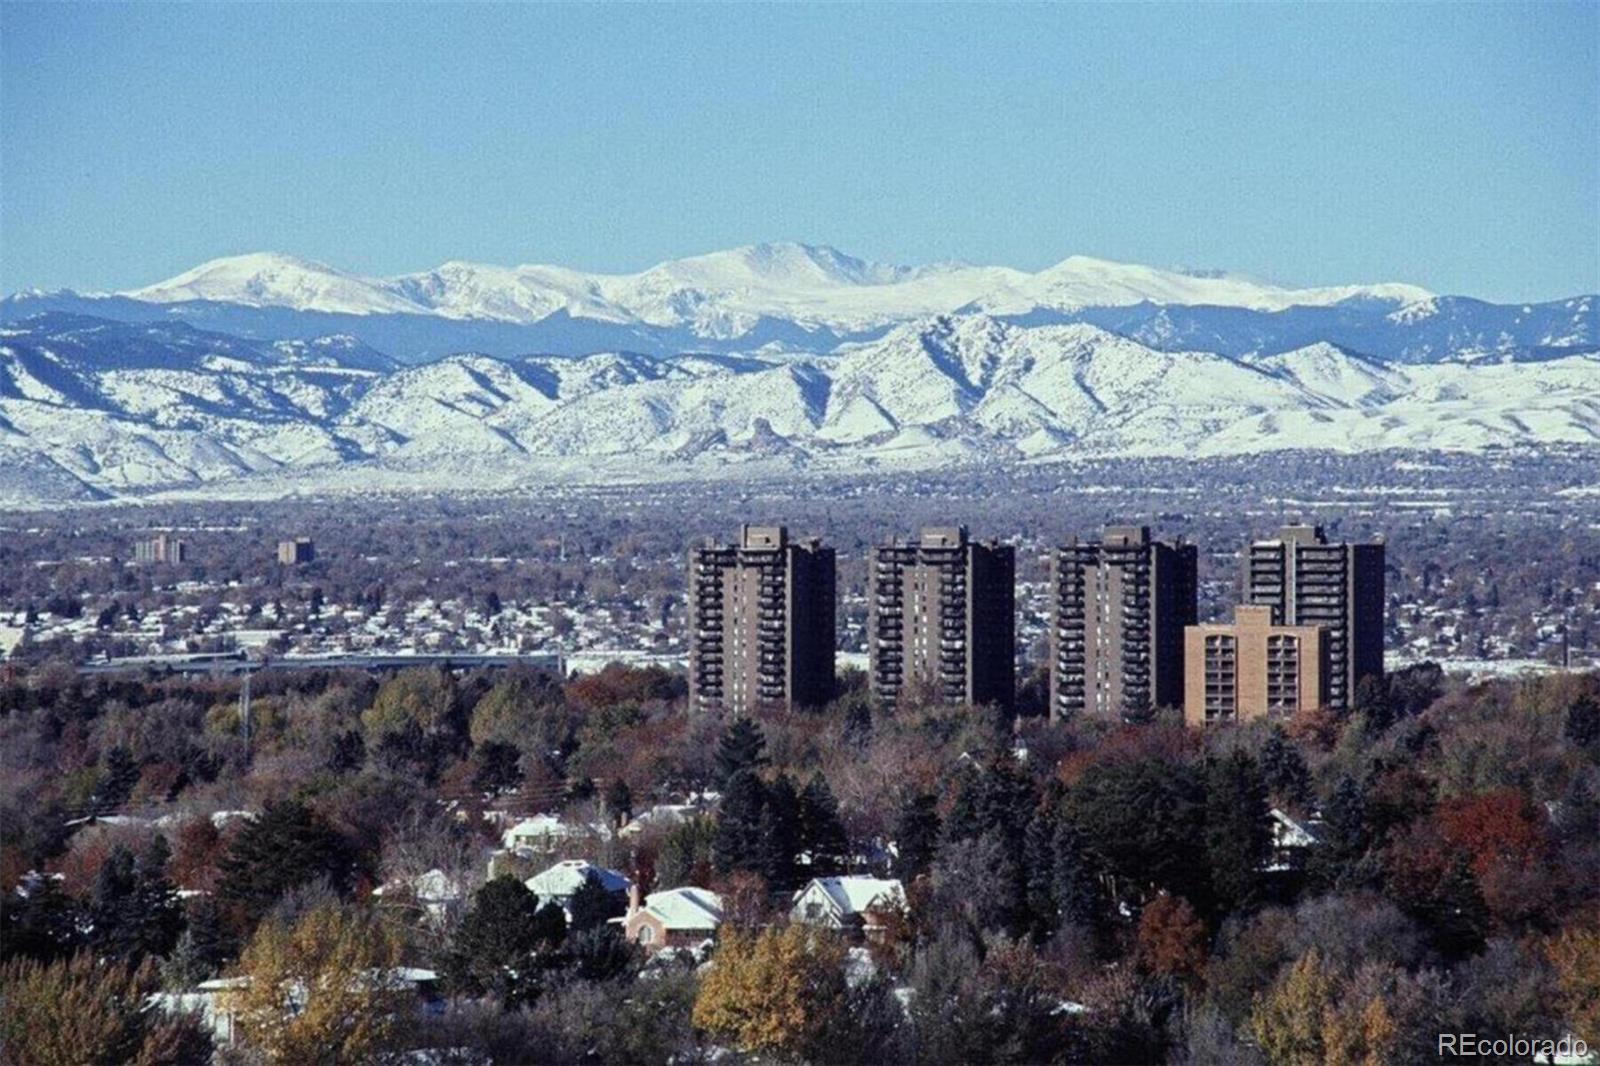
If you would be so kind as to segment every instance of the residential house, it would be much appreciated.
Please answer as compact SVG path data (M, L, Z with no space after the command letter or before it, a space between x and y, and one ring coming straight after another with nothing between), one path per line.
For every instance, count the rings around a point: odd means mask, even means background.
M541 903L553 901L560 905L570 921L571 917L571 899L586 881L593 880L608 892L620 895L629 892L633 886L631 879L617 871L594 865L584 860L567 860L558 863L526 880L525 884L539 899Z
M1304 869L1311 849L1322 843L1323 828L1320 816L1314 815L1300 820L1279 809L1269 810L1269 823L1272 845L1272 853L1265 871L1273 873Z
M637 885L630 889L629 911L621 921L626 938L652 953L671 948L694 948L713 938L723 919L723 902L717 893L697 887L683 887L652 893L641 901Z
M466 890L459 880L438 869L433 869L414 877L393 879L372 890L372 895L386 902L401 900L415 904L434 922L440 921L465 900Z
M857 875L814 878L796 893L791 911L791 920L853 932L859 932L871 938L882 934L881 916L886 912L905 910L907 900L900 880Z

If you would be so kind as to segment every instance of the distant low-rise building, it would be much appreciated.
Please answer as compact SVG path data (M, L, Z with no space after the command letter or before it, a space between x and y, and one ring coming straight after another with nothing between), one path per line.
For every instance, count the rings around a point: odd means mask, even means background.
M718 894L699 887L683 887L651 893L641 901L637 885L630 889L629 910L621 921L626 938L651 953L671 948L693 948L714 937L723 920L723 902Z
M885 913L906 909L906 898L901 880L852 875L813 879L796 893L790 915L794 921L863 934L869 938L879 935L882 929L882 917Z
M306 564L315 561L315 542L309 537L297 537L278 541L277 556L279 564L290 566Z
M141 564L181 564L188 560L188 546L186 541L172 537L165 532L154 537L137 542L134 546L134 561Z

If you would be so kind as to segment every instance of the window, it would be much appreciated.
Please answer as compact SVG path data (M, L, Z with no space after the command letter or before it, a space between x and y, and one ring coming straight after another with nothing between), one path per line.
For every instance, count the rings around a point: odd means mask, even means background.
M814 901L806 903L804 910L805 917L810 920L818 919L822 916L823 909L820 903Z
M648 924L642 924L638 929L637 942L646 945L653 943L655 939L655 931L654 927Z

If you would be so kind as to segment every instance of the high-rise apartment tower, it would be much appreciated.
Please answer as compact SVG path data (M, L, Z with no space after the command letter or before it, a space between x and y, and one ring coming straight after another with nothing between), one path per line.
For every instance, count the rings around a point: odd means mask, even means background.
M1054 554L1050 705L1052 718L1086 712L1114 716L1142 715L1154 707L1177 706L1183 702L1184 628L1197 619L1197 551L1193 545L1153 541L1147 526L1109 526L1098 543L1073 542L1059 547Z
M824 704L833 696L835 641L835 552L814 538L801 543L790 542L785 526L745 526L735 546L709 542L690 551L690 706L697 711L726 710L741 716L763 708L791 709Z
M1382 543L1361 544L1329 543L1321 526L1296 525L1283 527L1275 538L1254 542L1247 551L1244 578L1246 603L1272 607L1272 621L1275 625L1324 627L1328 670L1327 698L1330 709L1349 708L1360 678L1383 676L1385 549Z
M909 686L945 702L1013 707L1015 691L1015 553L1011 545L970 541L965 527L925 528L915 542L892 541L874 548L871 561L868 627L872 692L884 706L895 707Z

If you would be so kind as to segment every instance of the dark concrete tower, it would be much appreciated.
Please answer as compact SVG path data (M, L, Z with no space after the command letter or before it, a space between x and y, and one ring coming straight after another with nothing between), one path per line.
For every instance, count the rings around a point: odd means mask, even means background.
M1383 676L1385 549L1382 543L1357 544L1329 543L1321 526L1296 525L1283 527L1274 538L1257 541L1247 549L1244 574L1246 603L1271 607L1273 624L1283 626L1321 626L1325 631L1328 706L1335 709L1349 708L1360 678Z
M930 692L935 698L952 703L993 704L1009 709L1015 701L1015 555L1012 546L970 541L965 527L925 528L915 543L890 542L873 549L869 611L870 670L873 693L883 706L895 707L907 686Z
M835 641L835 552L815 539L791 544L784 527L743 526L738 545L708 543L690 550L690 706L697 711L727 710L742 716L762 708L793 708L823 705L833 696Z
M1086 712L1123 717L1142 715L1154 707L1178 707L1184 700L1184 628L1197 621L1197 551L1193 545L1152 541L1147 526L1110 526L1098 543L1070 543L1055 550L1053 570L1053 623L1051 629L1051 716L1062 717Z

